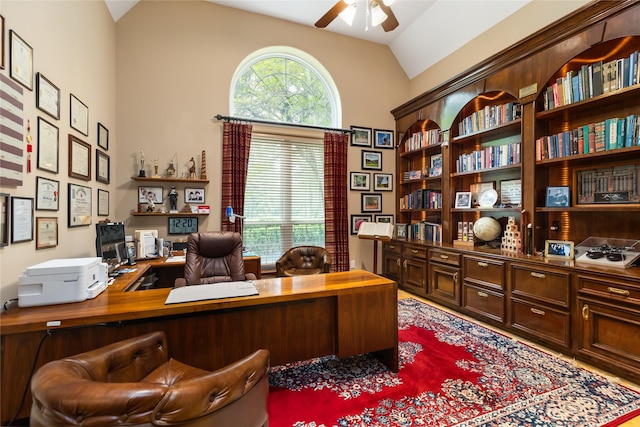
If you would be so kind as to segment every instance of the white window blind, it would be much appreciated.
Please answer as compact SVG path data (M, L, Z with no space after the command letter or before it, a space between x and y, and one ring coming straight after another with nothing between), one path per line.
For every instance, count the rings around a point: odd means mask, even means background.
M254 133L252 137L245 194L243 242L248 251L260 254L263 267L270 268L288 248L301 245L311 245L324 246L324 149L322 140L302 138L282 138Z

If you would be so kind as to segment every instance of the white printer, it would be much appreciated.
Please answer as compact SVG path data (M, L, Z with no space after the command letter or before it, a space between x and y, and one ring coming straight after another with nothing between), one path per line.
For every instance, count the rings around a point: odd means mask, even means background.
M19 307L26 307L84 301L95 297L108 287L107 266L100 257L81 258L54 259L26 268L19 279L18 302Z

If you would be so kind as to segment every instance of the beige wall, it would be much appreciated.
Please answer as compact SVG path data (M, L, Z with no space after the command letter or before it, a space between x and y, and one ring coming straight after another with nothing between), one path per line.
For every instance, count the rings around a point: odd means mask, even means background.
M0 303L17 296L18 277L25 268L31 265L55 258L95 256L95 226L67 229L67 182L92 186L94 223L98 220L95 200L97 188L108 190L113 198L116 192L116 186L97 183L94 176L97 121L103 123L110 131L111 141L108 152L113 164L118 151L116 137L116 43L116 27L108 10L103 2L1 0L0 13L5 19L5 69L0 72L8 76L9 60L8 36L9 30L15 30L33 49L33 72L40 72L61 90L61 120L53 119L35 107L35 81L33 91L24 90L24 119L30 119L34 148L32 159L33 172L24 174L23 185L18 187L1 187L0 192L23 197L35 197L35 187L36 175L60 181L60 208L58 212L44 211L35 211L35 217L58 217L59 243L56 248L35 250L35 241L16 243L0 248ZM59 128L59 174L35 169L37 154L37 116L42 117ZM88 182L68 177L68 136L70 132L92 146L92 181ZM87 138L69 127L69 99L71 92L89 107L89 134Z

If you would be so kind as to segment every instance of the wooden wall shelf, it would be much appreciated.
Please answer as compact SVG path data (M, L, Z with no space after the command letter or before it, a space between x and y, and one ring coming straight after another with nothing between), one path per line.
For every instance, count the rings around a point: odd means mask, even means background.
M189 183L209 183L209 179L198 179L176 178L168 178L160 177L162 178L140 177L135 176L130 178L135 181L148 182L167 182L184 183L188 184Z

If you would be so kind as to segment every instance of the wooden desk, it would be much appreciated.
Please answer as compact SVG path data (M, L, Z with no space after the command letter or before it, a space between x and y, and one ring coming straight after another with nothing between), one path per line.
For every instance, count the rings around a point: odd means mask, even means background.
M398 363L397 290L396 282L362 270L296 277L265 279L255 282L260 295L246 297L168 305L163 304L170 290L166 288L132 292L124 292L131 282L142 276L154 264L140 262L136 271L120 277L104 292L94 299L78 303L12 309L0 315L1 349L1 418L3 423L11 419L17 410L23 389L29 380L29 373L41 340L43 345L37 359L36 368L49 361L97 348L110 343L155 330L163 330L167 333L170 355L180 361L204 369L213 370L239 359L259 348L270 349L272 365L334 354L341 358L367 352L373 353L391 369L397 371ZM30 393L17 418L27 417L31 406ZM47 326L50 321L59 321L61 326Z

